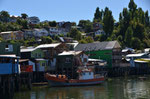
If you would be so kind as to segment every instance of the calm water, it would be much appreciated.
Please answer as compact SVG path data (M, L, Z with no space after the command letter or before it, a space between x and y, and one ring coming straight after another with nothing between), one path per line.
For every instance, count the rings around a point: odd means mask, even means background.
M133 77L135 78L118 78L112 79L103 83L104 84L94 86L74 87L59 87L51 88L46 86L40 87L32 87L34 88L30 91L23 91L16 93L14 99L150 99L150 77L149 77L145 80L141 80L137 77Z

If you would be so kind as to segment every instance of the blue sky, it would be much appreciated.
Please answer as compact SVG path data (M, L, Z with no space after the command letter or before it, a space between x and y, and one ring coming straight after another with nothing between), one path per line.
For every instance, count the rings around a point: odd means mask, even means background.
M99 9L103 9L107 6L113 13L115 20L118 20L119 14L123 9L124 7L128 7L128 4L130 0L0 0L0 11L3 10L4 10L8 11L10 15L21 15L21 13L25 13L29 15L30 16L37 16L39 17L41 21L47 20L51 21L53 20L60 21L64 21L79 22L79 20L83 19L87 20L87 19L91 20L93 19L96 8L97 7L101 8ZM149 14L150 12L150 0L134 0L136 4L144 10L144 11L149 10Z

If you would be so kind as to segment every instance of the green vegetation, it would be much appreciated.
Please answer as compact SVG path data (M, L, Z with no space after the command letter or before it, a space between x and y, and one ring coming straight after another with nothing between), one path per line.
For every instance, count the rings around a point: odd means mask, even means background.
M125 47L131 47L136 49L140 49L148 47L150 47L150 24L149 15L148 11L145 12L141 9L143 8L137 8L137 6L134 1L135 0L130 0L128 7L130 8L124 8L122 12L120 13L119 22L115 23L118 24L114 26L113 23L116 21L113 18L111 11L110 11L106 6L105 11L99 11L99 8L96 9L96 12L94 16L94 21L103 22L104 30L106 33L106 37L105 35L103 39L102 36L100 39L100 41L102 41L101 39L106 40L118 40L124 48Z

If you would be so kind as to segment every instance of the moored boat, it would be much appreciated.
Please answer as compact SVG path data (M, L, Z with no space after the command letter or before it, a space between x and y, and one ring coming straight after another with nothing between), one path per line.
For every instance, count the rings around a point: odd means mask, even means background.
M99 84L103 82L104 82L104 76L100 75L101 74L96 74L95 76L94 72L90 69L86 69L88 68L80 70L79 70L76 72L80 74L79 75L78 79L69 79L64 75L54 75L47 73L45 74L45 78L46 78L50 86L78 86L93 85Z

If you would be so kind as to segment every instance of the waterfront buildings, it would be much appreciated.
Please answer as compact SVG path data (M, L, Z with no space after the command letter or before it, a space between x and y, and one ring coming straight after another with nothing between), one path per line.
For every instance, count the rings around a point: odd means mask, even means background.
M108 67L120 67L121 65L121 48L120 44L116 41L106 41L104 42L97 42L85 44L79 44L75 47L75 51L83 51L88 55L89 55L90 58L95 59L102 59L106 61L107 61L108 65Z

